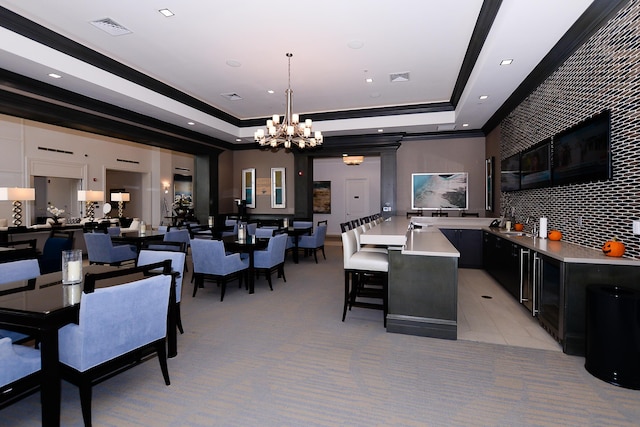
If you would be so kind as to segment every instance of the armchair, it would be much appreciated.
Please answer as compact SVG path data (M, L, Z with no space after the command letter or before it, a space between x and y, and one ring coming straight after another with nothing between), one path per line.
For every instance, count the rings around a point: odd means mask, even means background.
M116 266L128 261L135 261L137 257L137 251L135 246L131 245L113 245L110 234L94 233L83 233L84 237L90 264L107 264Z
M313 250L314 257L316 264L318 263L317 256L317 250L320 249L322 250L323 257L326 261L326 258L324 248L325 239L327 230L327 224L318 226L312 235L304 235L299 237L298 247L305 250Z
M178 273L175 279L175 289L176 295L175 299L176 303L175 307L176 319L176 324L180 333L184 333L181 321L180 308L181 297L186 255L183 251L161 250L157 250L149 248L141 250L138 256L137 265L142 266L151 264L163 261L167 259L171 261L171 267L173 271ZM184 242L179 244L184 246ZM171 242L175 244L179 242Z
M153 352L157 353L165 384L170 385L167 363L166 343L167 327L167 314L172 276L165 274L161 274L127 283L93 290L85 288L81 301L78 324L67 324L59 330L59 358L62 378L79 387L83 418L86 426L91 426L91 387L122 371L138 364L143 357ZM133 269L124 269L121 274L125 274ZM153 264L154 268L159 268L159 264Z
M282 277L285 283L286 281L284 266L285 254L288 238L288 234L284 233L270 238L266 250L254 251L254 267L257 272L264 271L270 288L272 290L271 272L274 270L278 270L278 277Z
M39 373L41 364L40 351L30 347L12 344L11 339L7 338L0 338L0 365L3 367L0 370L0 409L5 407L35 392L39 389L40 379Z
M65 234L53 234L46 240L41 254L38 259L39 263L40 273L45 274L62 270L61 257L62 251L67 250L71 250L73 246L73 232L65 232Z
M221 288L221 294L220 301L223 301L226 288L226 282L228 278L238 276L240 288L242 284L242 277L239 273L246 272L249 266L249 259L242 259L237 252L226 256L224 245L222 241L216 240L192 239L191 242L191 247L193 263L193 275L195 279L194 284L193 297L195 297L198 288L203 286L205 277L213 277Z

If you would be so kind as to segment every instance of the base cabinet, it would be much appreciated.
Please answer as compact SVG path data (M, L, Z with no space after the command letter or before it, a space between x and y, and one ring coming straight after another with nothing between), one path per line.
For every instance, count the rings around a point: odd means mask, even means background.
M458 263L460 268L483 268L483 235L481 230L469 229L440 229L440 230L460 253L460 257Z

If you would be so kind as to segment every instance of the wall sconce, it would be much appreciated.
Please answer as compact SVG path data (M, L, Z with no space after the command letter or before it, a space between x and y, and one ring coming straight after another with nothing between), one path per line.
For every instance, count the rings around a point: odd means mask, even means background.
M33 188L3 187L5 188L0 188L0 200L13 201L13 226L18 227L22 226L22 201L35 200L35 189Z
M170 186L168 182L163 182L162 185L163 185L164 193L167 194L169 193L169 190Z
M78 201L84 201L86 208L86 214L90 219L92 223L94 220L94 203L100 201L104 200L104 191L80 190L78 192Z
M130 201L130 193L126 193L120 192L118 193L111 193L111 201L117 201L118 203L118 215L121 219L123 216L123 202L127 202Z

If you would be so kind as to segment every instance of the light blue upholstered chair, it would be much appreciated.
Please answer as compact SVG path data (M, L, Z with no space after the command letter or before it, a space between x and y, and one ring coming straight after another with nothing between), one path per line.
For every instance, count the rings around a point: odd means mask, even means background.
M266 250L254 251L254 267L257 272L264 272L267 278L270 289L273 290L271 277L271 273L273 270L277 270L278 276L283 278L286 283L286 279L284 271L284 264L286 247L288 239L288 235L284 233L270 238Z
M251 236L255 235L257 227L257 223L247 223L246 226L246 233Z
M12 344L11 338L0 338L0 409L5 407L25 397L38 390L40 382L39 372L41 367L40 351L30 347Z
M147 249L142 249L138 255L137 265L139 266L151 264L163 261L167 259L171 260L171 264L172 270L180 274L176 278L175 290L176 294L176 324L181 334L184 333L183 327L181 321L180 307L181 297L186 255L184 252Z
M120 236L121 232L121 227L117 226L111 226L113 227L109 227L106 229L109 236Z
M317 256L317 250L320 249L322 250L323 257L326 261L326 258L324 248L325 239L327 230L327 225L320 225L315 230L312 235L308 236L304 235L299 237L298 248L306 250L313 250L314 257L316 264L318 263Z
M37 259L29 259L25 260L17 260L4 263L0 263L0 290L2 290L2 284L25 280L34 279L40 275L40 267ZM10 338L12 342L19 342L29 338L29 336L21 333L8 330L0 329L0 338Z
M276 228L270 227L260 227L256 228L255 233L254 233L256 238L271 238L273 235Z
M237 235L238 231L238 221L236 220L230 219L226 219L225 222L225 226L228 227L233 227L233 230L225 231L224 230L221 234L222 237Z
M60 236L61 237L56 236L48 237L45 243L41 254L38 258L39 266L41 274L45 274L62 270L62 251L67 250L71 250L73 246L73 233L68 233L66 237Z
M292 223L292 227L295 228L313 228L313 222L311 221L298 221L294 220Z
M124 262L129 261L135 261L137 257L137 251L135 245L113 245L110 234L94 233L83 233L84 237L90 264L100 264L119 265Z
M160 274L129 283L96 289L93 293L82 293L78 324L67 324L59 330L59 359L61 363L62 378L78 386L84 422L86 426L91 425L91 387L120 369L132 366L140 361L141 357L153 350L157 353L166 386L170 384L167 365L166 348L167 318L171 281L171 275Z
M221 295L220 300L223 301L226 288L226 282L228 278L238 276L240 287L242 283L242 277L241 272L246 272L249 266L249 259L242 259L238 253L226 255L224 245L222 241L216 240L192 239L191 246L193 265L194 287L193 296L194 298L199 287L203 287L205 277L210 277L216 280L221 289Z

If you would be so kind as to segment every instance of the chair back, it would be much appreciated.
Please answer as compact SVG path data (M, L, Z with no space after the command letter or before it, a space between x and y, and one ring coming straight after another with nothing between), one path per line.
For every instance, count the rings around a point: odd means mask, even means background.
M266 249L262 251L256 251L254 254L255 268L269 268L275 266L284 262L286 249L289 234L283 233L282 234L278 234L270 238Z
M315 235L316 241L317 246L321 246L324 245L325 240L328 227L326 223L318 226L313 234Z
M181 301L182 284L184 273L185 262L186 256L184 252L168 251L163 250L143 249L138 255L137 266L143 266L163 261L167 259L171 261L171 267L174 272L178 272L179 274L176 278L175 288L176 290L176 303Z
M246 229L247 235L255 235L258 223L247 223L246 225Z
M62 270L62 251L67 250L71 250L73 246L73 239L72 235L65 237L49 237L45 242L41 255L38 260L39 260L40 273L45 274Z
M121 232L121 228L118 226L107 227L107 234L110 236L119 236Z
M293 228L312 228L313 226L313 222L311 221L295 221L295 219L292 223Z
M223 263L226 255L223 242L219 240L191 239L191 246L193 266L193 273L199 273L219 275L224 275L224 268Z
M274 228L264 227L260 227L256 228L255 233L254 233L256 238L271 238L274 234Z
M189 230L185 229L178 229L174 230L168 231L164 234L163 241L168 242L184 242L188 247L190 240L190 234Z
M40 276L40 269L37 259L28 259L26 260L19 260L2 263L0 263L0 283L8 283L23 280L33 279Z
M112 243L110 234L98 233L83 233L84 237L89 261L104 262L110 262Z
M171 275L161 274L123 284L97 289L90 294L82 293L78 324L68 324L59 330L59 357L61 362L81 372L136 349L140 347L166 337L167 329L167 314L171 282Z
M349 265L349 261L352 256L356 253L358 249L358 245L355 234L355 230L350 230L342 233L343 253L343 260L344 268L347 269Z

